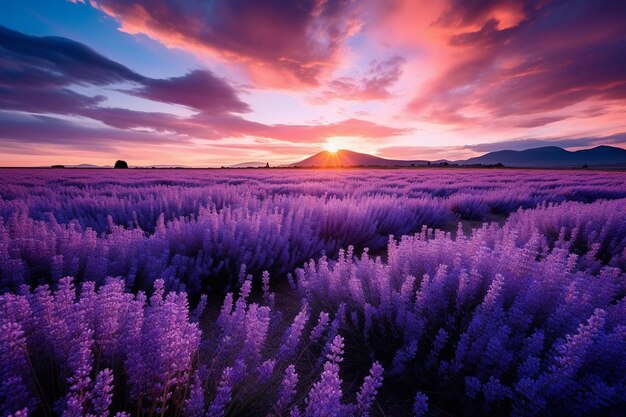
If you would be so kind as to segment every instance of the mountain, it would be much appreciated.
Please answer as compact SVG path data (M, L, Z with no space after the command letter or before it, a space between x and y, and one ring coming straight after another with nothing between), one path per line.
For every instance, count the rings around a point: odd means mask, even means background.
M102 166L93 164L83 163L82 164L74 165L55 164L53 167L61 167L61 166L65 168L84 168L88 169L95 168L110 168L114 167L110 165ZM50 166L41 166L38 168L47 168Z
M428 161L418 160L395 160L382 158L372 155L345 150L339 150L335 152L323 151L318 153L301 161L287 165L293 167L343 167L366 166L423 166L428 164Z
M590 149L575 151L568 151L559 147L549 146L520 151L506 150L491 152L479 157L472 158L462 161L455 161L461 165L471 165L476 164L487 165L491 165L500 163L508 167L570 168L581 167L584 165L591 167L604 167L609 168L626 167L626 150L617 147L605 146L600 146Z
M443 159L434 161L418 160L399 160L382 158L373 155L346 150L339 150L335 152L323 151L295 163L281 166L286 167L382 167L437 166L466 166L475 165L490 166L501 164L506 167L525 168L580 168L586 165L591 168L613 168L626 169L626 149L605 145L577 151L568 151L560 147L550 146L529 149L520 151L510 150L505 150L490 152L478 157L470 158L466 160L449 161ZM266 167L266 162L251 161L229 166L229 168L249 168ZM63 165L67 168L113 168L110 166L101 166L90 164L80 164L78 165ZM148 165L140 168L189 168L183 165Z
M99 166L94 164L82 163L84 164L72 165L65 165L66 167L73 168L101 168L106 167L104 166ZM111 167L112 166L105 166L107 167Z
M258 162L255 161L251 162L246 162L233 165L229 166L229 168L257 168L264 167L266 166L266 162Z

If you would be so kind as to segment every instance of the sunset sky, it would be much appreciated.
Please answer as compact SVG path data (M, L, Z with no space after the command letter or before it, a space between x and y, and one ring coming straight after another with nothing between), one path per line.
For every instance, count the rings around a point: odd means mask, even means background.
M572 150L604 144L626 147L626 1L610 0L428 0L105 0L99 1L21 0L3 2L0 17L0 166L29 166L89 163L110 165L117 159L126 159L131 165L174 164L193 166L217 166L249 161L293 162L332 146L398 159L462 159L494 150L556 145Z

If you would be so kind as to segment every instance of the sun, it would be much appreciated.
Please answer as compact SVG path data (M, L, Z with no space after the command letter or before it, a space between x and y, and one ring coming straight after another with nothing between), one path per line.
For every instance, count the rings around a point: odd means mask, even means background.
M329 142L325 144L324 149L329 152L334 153L336 153L339 149L337 144L335 143Z

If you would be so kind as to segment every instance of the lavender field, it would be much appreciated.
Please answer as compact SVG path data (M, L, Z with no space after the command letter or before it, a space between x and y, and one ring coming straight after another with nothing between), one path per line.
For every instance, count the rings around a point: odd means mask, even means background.
M266 416L270 417L449 416L623 416L626 405L626 174L621 172L472 169L423 169L95 170L4 169L0 176L0 416Z

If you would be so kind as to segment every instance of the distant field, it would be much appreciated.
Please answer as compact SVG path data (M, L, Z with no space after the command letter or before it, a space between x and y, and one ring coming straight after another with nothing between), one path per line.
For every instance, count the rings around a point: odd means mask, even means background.
M0 415L5 416L25 408L45 416L54 410L56 400L75 405L76 415L107 415L125 411L132 415L239 416L404 416L413 415L620 416L626 402L626 172L476 169L224 170L97 170L0 169Z

